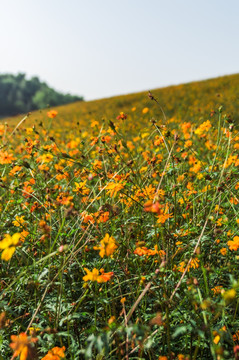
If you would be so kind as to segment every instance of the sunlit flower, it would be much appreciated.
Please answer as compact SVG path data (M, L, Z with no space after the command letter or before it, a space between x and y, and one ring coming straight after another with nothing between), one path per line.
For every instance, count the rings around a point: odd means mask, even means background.
M13 162L14 158L13 154L9 154L6 150L5 152L1 151L0 152L0 164L11 164Z
M16 227L20 227L24 225L25 223L24 216L16 216L16 219L12 222L14 226L15 225Z
M86 271L87 275L86 274L83 278L84 281L96 281L99 283L103 283L109 281L114 274L111 272L106 273L105 274L104 269L100 269L100 272L98 269L94 268L92 272L86 268L83 269Z
M195 134L199 135L203 135L202 134L209 131L212 126L209 120L206 121L202 123L204 124L202 124L195 130Z
M3 250L2 255L1 253L1 258L6 261L10 260L14 253L16 249L17 244L18 244L21 237L21 235L20 233L16 233L13 235L12 236L8 234L7 233L2 241L0 241L0 249Z
M47 116L50 118L55 118L57 116L58 112L56 110L52 110L48 112L47 111Z
M63 346L63 347L59 348L61 347L55 347L48 351L47 355L42 358L41 360L60 360L65 358L65 347Z
M117 116L117 120L123 120L127 119L127 114L123 113L125 112L120 112L120 115Z
M162 250L158 250L158 246L156 244L154 247L154 250L149 249L146 247L138 247L134 250L134 254L136 254L140 256L146 255L147 256L153 256L158 254L158 255L162 257L163 256L167 254Z
M230 250L233 251L231 250L237 251L239 248L239 236L235 236L232 241L228 241L227 244L228 245Z
M30 359L30 356L32 352L32 344L36 342L37 340L37 338L30 337L25 333L20 333L19 336L15 335L11 335L11 338L12 342L10 345L10 346L14 352L13 354L13 358L15 358L20 355L20 360L27 360L28 356Z
M220 294L223 288L223 287L219 285L220 286L216 286L210 290L214 293L214 295L219 294Z
M193 258L195 259L192 259L187 270L189 273L190 269L194 268L194 269L199 267L199 259L197 258ZM185 261L184 261L180 262L180 263L178 267L178 271L180 272L184 272L186 267L186 265Z
M109 211L104 212L100 213L99 217L97 221L99 223L103 222L104 223L108 221L109 219L109 215L110 215Z
M53 159L53 155L49 153L45 154L44 153L41 157L41 161L44 163L48 163L52 161Z
M20 166L14 166L10 172L9 173L10 176L13 176L18 172L22 170L22 167Z
M97 280L99 276L99 270L95 268L94 267L93 271L91 271L86 268L83 269L86 271L87 275L86 274L83 278L84 281L97 281Z
M79 193L82 195L88 195L90 191L89 188L86 187L86 181L82 182L79 183L75 182L75 188L73 190L74 192Z
M95 170L102 169L103 166L101 161L100 161L96 159L92 165L94 169Z
M146 107L144 109L143 107L142 113L144 114L148 113L149 109L150 108Z
M107 191L108 189L107 194L110 195L112 197L114 197L118 192L124 188L124 183L120 183L110 182L106 187Z
M104 256L108 256L112 255L117 248L119 246L117 246L114 238L112 237L107 233L104 238L100 241L100 246L95 246L94 249L96 250L100 250L99 255L103 258Z
M112 278L114 274L113 272L109 272L105 273L104 270L105 269L100 269L100 274L97 280L98 283L103 283L108 281Z
M226 248L222 248L221 250L220 248L220 252L222 255L226 255L227 253L227 249Z

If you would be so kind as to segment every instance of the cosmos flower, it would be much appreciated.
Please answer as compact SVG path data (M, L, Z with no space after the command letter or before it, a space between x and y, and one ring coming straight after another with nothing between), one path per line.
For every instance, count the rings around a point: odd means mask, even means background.
M4 250L3 251L1 255L1 258L6 261L10 260L14 253L16 249L16 247L21 237L21 234L19 233L15 233L14 235L6 234L3 240L1 241L0 242L0 249Z
M32 352L32 343L35 343L37 340L37 338L30 337L25 333L21 333L17 336L18 335L12 335L11 338L12 342L10 345L10 346L14 352L12 357L13 359L20 355L20 360L27 360L27 359Z
M114 238L112 237L107 233L104 238L100 241L100 245L93 248L96 250L100 250L99 254L102 258L105 256L111 256L117 248L119 246L117 246Z
M47 111L47 116L50 118L55 118L57 116L58 112L56 110L52 110L48 112Z
M48 351L47 355L42 358L41 360L60 360L64 358L65 358L65 347L63 346L64 347L59 348L61 347L55 347Z

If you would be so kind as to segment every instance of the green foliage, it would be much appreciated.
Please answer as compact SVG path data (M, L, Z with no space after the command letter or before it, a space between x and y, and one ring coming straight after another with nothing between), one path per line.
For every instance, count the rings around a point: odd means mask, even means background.
M36 76L28 80L25 78L25 74L21 73L17 75L7 74L0 75L0 117L9 116L27 112L52 106L61 105L83 100L83 98L78 96L73 96L69 94L62 94L49 87L46 83L40 81Z

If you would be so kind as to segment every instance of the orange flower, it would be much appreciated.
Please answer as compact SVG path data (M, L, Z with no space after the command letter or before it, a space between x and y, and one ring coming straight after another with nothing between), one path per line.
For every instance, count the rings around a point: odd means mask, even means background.
M102 161L96 160L95 160L93 164L92 163L94 170L101 169L102 169L103 165L102 166Z
M221 285L218 285L213 288L211 288L211 292L212 291L214 295L219 294L220 294L223 288Z
M86 187L86 180L84 181L79 183L75 182L75 186L77 186L72 190L78 194L79 192L82 195L88 195L90 191L90 189Z
M14 352L13 354L13 358L14 358L20 355L20 360L25 360L29 357L30 357L33 351L32 344L33 343L34 343L38 340L37 338L29 337L28 337L26 333L20 333L19 336L15 335L12 335L11 338L12 342L10 345L10 346Z
M107 233L104 238L100 241L100 246L95 246L94 249L96 250L100 250L99 255L103 258L104 256L108 256L112 255L117 248L119 246L117 246L114 238L112 237Z
M104 143L109 143L111 139L111 137L107 135L108 136L102 136L101 138L101 142Z
M94 268L92 272L86 268L83 269L86 271L87 275L86 274L83 278L84 281L97 281L97 280L99 276L99 270L95 268Z
M232 241L228 241L227 243L229 247L230 250L233 251L231 250L237 251L239 248L239 236L235 236Z
M22 167L20 166L14 166L13 168L9 173L10 176L14 176L17 172L21 171Z
M55 347L48 351L48 354L41 359L42 360L60 360L64 358L65 358L65 347L63 346L62 348L58 347Z
M204 122L195 130L195 134L196 134L200 136L204 133L207 132L208 132L212 125L211 124L209 120L208 120Z
M143 115L144 114L148 113L149 109L150 108L146 107L142 110Z
M104 223L108 221L110 213L108 212L110 211L105 211L107 212L102 212L100 215L98 220L96 221L99 223L103 222Z
M125 112L121 112L119 113L121 114L116 117L118 121L119 120L123 120L127 119L127 114L123 113Z
M158 202L153 203L150 199L149 201L147 201L144 205L144 210L147 212L153 212L159 214L162 212L162 205Z
M96 281L99 283L101 283L109 281L114 274L115 273L111 272L106 273L105 274L104 269L100 269L100 273L98 269L94 268L92 272L86 268L83 269L88 273L83 278L84 281ZM101 272L101 276L100 274Z
M97 280L98 283L101 283L109 281L114 274L115 273L111 272L106 273L105 274L104 269L100 269L101 276L100 274Z
M95 222L94 218L92 214L89 214L85 211L84 210L81 214L82 221L85 223L89 223L87 222L93 223Z
M221 250L220 248L220 252L222 255L226 255L227 251L227 249L226 248L222 248Z
M14 158L13 154L9 154L6 150L5 152L1 151L0 152L0 164L11 164L13 162Z
M193 260L191 261L187 270L189 272L191 268L195 268L194 269L199 267L199 259L197 258L193 258L195 259L191 259ZM178 271L180 272L184 272L185 271L185 267L186 265L185 261L184 261L180 262L180 263L178 267Z
M52 111L47 112L47 116L50 118L55 118L57 116L58 112L54 110L50 110Z
M147 212L152 212L157 214L158 216L158 218L157 223L162 224L163 224L167 221L166 220L172 217L172 214L168 213L169 208L167 203L163 205L162 205L158 202L154 203L150 200L144 204L144 210Z
M155 250L149 249L146 247L137 247L134 252L134 254L136 254L140 256L146 255L148 256L152 256L158 254L162 257L162 256L166 255L164 251L162 250L158 250L158 246L156 245L155 244L154 249Z
M125 184L123 183L118 183L110 182L106 187L107 191L107 195L110 195L110 197L114 197L117 193L118 192L122 189L123 189Z
M137 247L134 252L134 254L136 254L140 256L147 255L147 253L148 249L145 247Z

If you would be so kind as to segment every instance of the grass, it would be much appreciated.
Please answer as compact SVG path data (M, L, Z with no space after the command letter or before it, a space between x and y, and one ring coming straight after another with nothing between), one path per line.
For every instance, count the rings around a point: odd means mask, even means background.
M68 359L230 359L238 357L239 332L238 309L238 283L239 216L238 212L239 136L236 116L238 104L233 101L237 94L239 75L234 75L215 79L152 91L149 97L144 93L64 106L50 111L35 112L20 122L21 118L9 119L0 126L1 146L0 156L1 236L0 359L10 358L55 360Z

